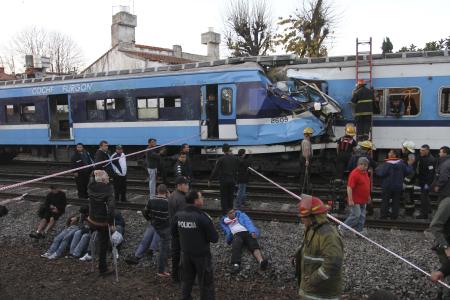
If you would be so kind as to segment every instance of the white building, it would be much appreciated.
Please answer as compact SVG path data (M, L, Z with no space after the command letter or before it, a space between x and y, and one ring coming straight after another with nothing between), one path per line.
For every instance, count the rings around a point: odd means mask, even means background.
M135 41L135 29L137 25L137 16L132 14L127 11L121 11L112 16L111 35L111 48L104 54L80 73L86 73L107 72L115 70L134 69L138 69L161 66L164 65L179 64L219 59L219 54L220 34L216 33L210 28L208 32L201 34L201 43L207 45L207 55L200 55L183 52L181 45L173 45L172 49L136 44Z

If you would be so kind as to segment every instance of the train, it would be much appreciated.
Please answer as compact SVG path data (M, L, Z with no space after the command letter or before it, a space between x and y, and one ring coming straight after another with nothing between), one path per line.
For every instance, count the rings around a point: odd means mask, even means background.
M174 150L184 143L190 144L196 154L220 154L220 146L228 142L234 149L246 148L257 157L256 164L263 170L278 170L295 169L295 163L298 159L299 142L303 137L303 130L307 127L313 128L313 148L322 162L319 169L333 168L328 162L335 152L335 139L343 134L345 124L353 121L352 107L349 103L355 84L355 56L300 58L294 55L232 58L215 61L102 73L56 76L0 82L0 152L11 158L17 153L31 149L43 149L38 154L70 148L79 143L94 147L103 139L112 145L120 144L128 147L128 152L142 148L150 137L157 139L159 144L169 143ZM448 143L448 128L450 124L450 58L447 51L438 51L373 55L373 75L372 86L375 92L377 108L373 123L373 141L379 153L391 148L399 148L403 140L411 140L418 144L429 144L434 150ZM406 96L413 100L415 110L394 115L390 114L390 106L394 99ZM284 73L284 78L270 79L270 73L275 69Z

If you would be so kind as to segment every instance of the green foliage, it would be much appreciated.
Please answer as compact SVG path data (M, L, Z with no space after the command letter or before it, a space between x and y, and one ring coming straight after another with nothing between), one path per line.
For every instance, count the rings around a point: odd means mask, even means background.
M410 52L431 51L436 51L445 49L450 47L450 37L447 38L438 40L439 41L432 41L425 43L425 44L424 48L418 48L416 45L412 44L408 47L404 46L400 48L398 52Z
M282 46L288 52L296 54L302 57L306 56L313 57L327 56L327 48L323 43L332 33L332 29L334 22L334 16L332 15L331 8L324 0L311 0L300 9L296 9L295 13L287 18L279 18L279 24L284 28L281 34L277 34L275 43Z
M382 52L383 54L388 53L392 53L393 47L393 45L389 38L390 37L385 37L387 38L383 39L382 48L381 46Z

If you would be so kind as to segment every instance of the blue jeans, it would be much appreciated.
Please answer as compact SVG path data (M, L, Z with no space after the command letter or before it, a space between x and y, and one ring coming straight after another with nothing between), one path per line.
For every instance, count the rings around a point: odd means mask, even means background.
M170 250L170 240L171 238L170 227L166 228L158 231L160 237L159 246L158 270L159 274L165 272L165 268L167 260L168 255Z
M68 247L71 241L74 234L78 229L78 227L76 226L71 226L67 228L66 228L57 235L54 239L48 251L47 252L52 254L56 253L57 257L60 257Z
M158 243L160 239L159 235L151 224L149 224L144 234L143 238L137 248L136 247L135 256L137 258L142 258L147 250L150 248L151 250L156 251L158 248Z
M247 184L245 183L239 183L235 202L234 207L238 209L245 203L246 198L246 194Z
M153 169L147 168L149 176L149 187L150 199L151 199L155 198L156 192L157 171L157 169Z
M362 232L363 230L364 225L366 217L366 204L356 204L350 208L350 213L346 220L343 222L348 226L353 228L359 232Z
M77 230L74 235L70 246L70 254L73 256L77 257L81 257L83 253L87 250L91 236L90 232L85 233L84 234L82 230Z

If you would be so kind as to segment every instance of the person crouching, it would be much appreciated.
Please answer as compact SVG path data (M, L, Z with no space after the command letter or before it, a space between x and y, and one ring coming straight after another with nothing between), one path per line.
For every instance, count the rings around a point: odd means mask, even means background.
M231 260L233 273L238 273L241 268L241 261L242 249L245 245L248 250L253 254L259 264L261 270L266 270L268 264L268 260L263 258L257 239L256 239L259 234L259 230L254 225L250 218L243 212L232 209L226 214L228 215L222 217L221 222L221 226L226 237L226 242L232 245L232 255Z
M105 276L113 273L107 268L106 257L109 244L109 226L113 225L115 213L115 203L113 195L113 188L109 181L109 176L104 170L94 170L94 180L88 185L89 207L89 215L88 220L92 231L97 230L97 245L99 248L99 264L98 266L100 275Z

